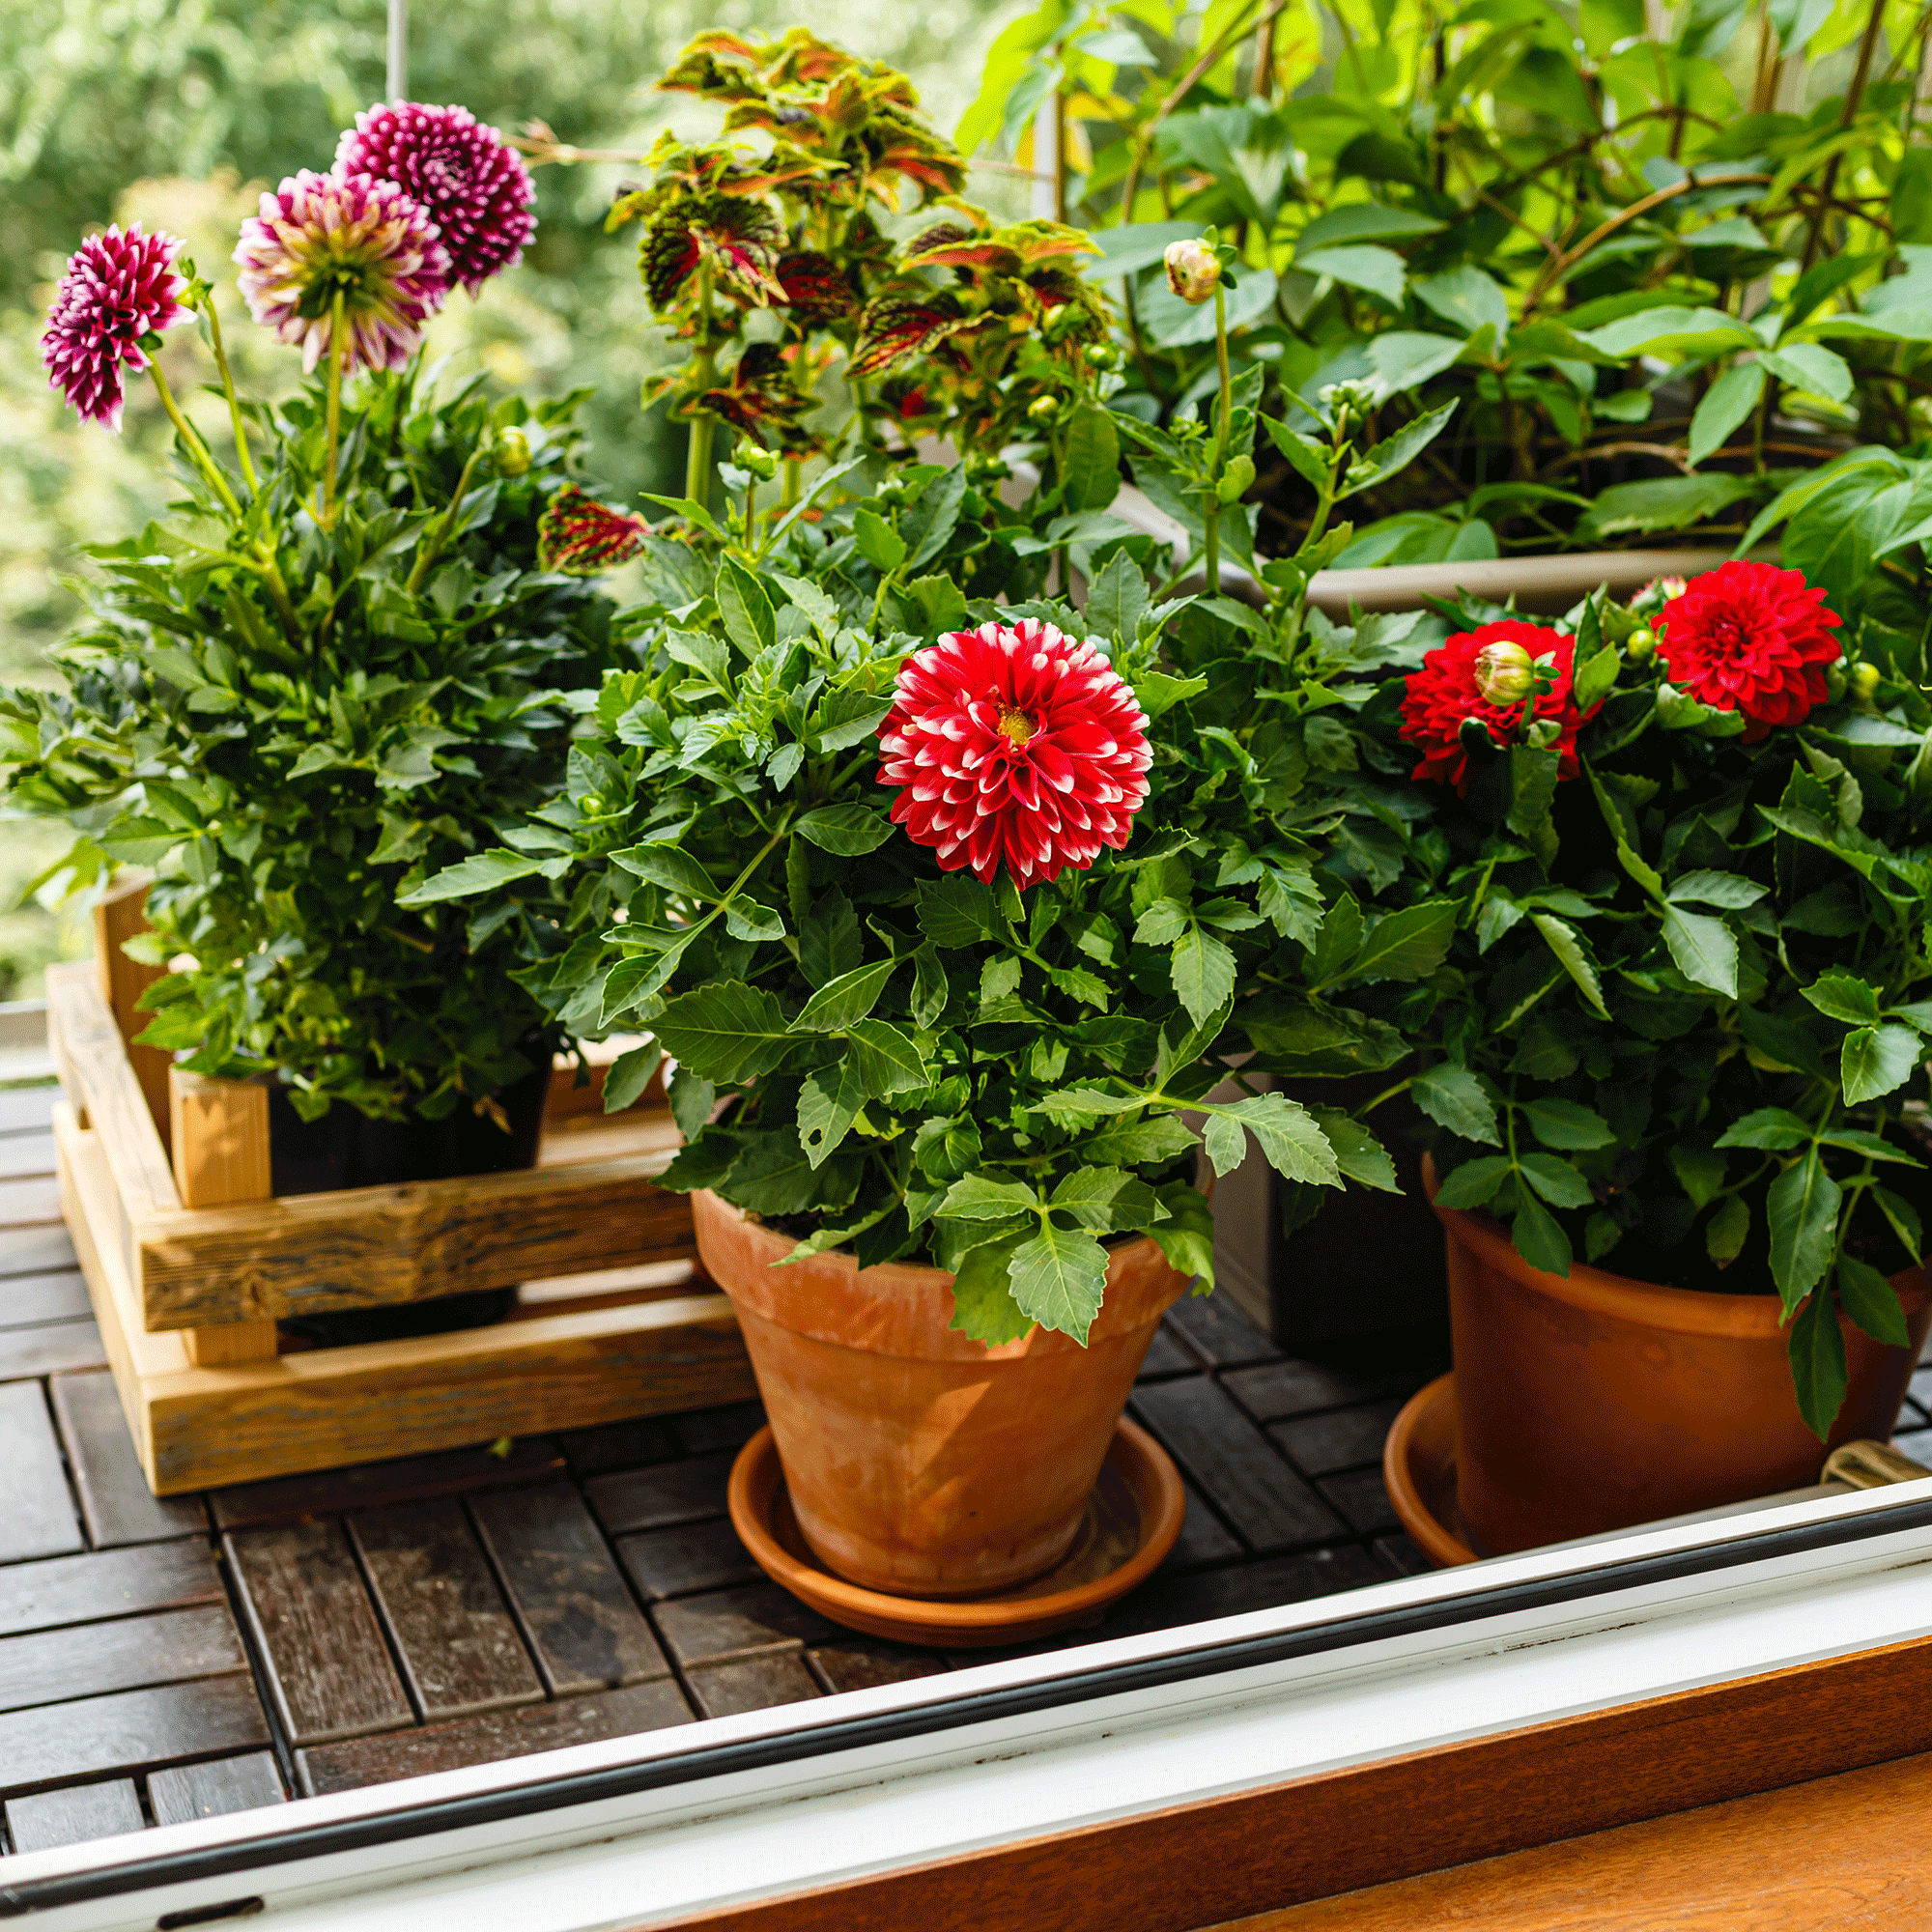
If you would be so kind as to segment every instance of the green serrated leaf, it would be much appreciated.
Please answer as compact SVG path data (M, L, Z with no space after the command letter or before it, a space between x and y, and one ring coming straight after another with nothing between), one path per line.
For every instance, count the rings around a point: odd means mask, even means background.
M1091 1325L1099 1313L1104 1293L1107 1258L1101 1244L1085 1230L1065 1230L1049 1222L1013 1252L1008 1266L1013 1301L1021 1311L1042 1326L1071 1335L1084 1346Z
M1036 1324L1018 1306L1013 1296L1009 1265L1021 1240L1016 1236L970 1249L955 1272L952 1287L953 1313L949 1327L991 1348L1022 1339Z
M1825 1169L1814 1149L1773 1180L1766 1198L1773 1276L1781 1295L1787 1316L1822 1280L1831 1263L1842 1192Z
M1792 1323L1787 1344L1799 1410L1809 1431L1822 1442L1827 1438L1842 1404L1848 1380L1843 1336L1831 1293L1823 1291L1811 1293Z
M1417 1074L1410 1090L1417 1103L1430 1118L1463 1139L1490 1146L1502 1146L1494 1106L1472 1070L1443 1062Z

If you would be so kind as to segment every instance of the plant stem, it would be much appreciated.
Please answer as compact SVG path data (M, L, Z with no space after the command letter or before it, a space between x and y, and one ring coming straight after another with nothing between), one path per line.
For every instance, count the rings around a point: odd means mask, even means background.
M1210 475L1211 494L1205 510L1204 572L1207 590L1211 597L1220 595L1219 550L1220 500L1217 490L1225 468L1231 433L1232 391L1224 285L1217 279L1213 291L1219 391L1218 424Z
M1839 122L1840 129L1849 128L1857 114L1870 68L1885 11L1885 0L1874 0L1860 45L1855 71L1843 101ZM1801 273L1811 269L1817 257L1842 156L1835 154L1830 159L1818 187L1818 200L1809 228L1801 264Z
M691 416L685 494L690 499L709 508L711 462L715 421L709 412L699 408ZM705 257L698 264L697 324L698 336L696 362L696 379L701 390L709 390L716 383L716 362L711 338L713 282L711 262Z
M183 415L157 360L150 358L149 369L154 384L164 408L194 463L218 495L234 522L239 525L242 520L241 507L231 488L215 465L204 442Z
M323 502L320 521L325 531L332 529L334 520L340 431L340 406L343 367L346 356L344 344L346 297L339 291L332 300L328 355L328 374L327 403L327 438Z
M407 591L413 593L418 589L430 566L441 552L464 499L469 492L473 473L484 453L480 445L469 458L461 474L451 501L429 543L420 550L406 585Z
M798 502L802 487L802 459L787 456L782 463L781 494L779 508L781 512L788 510Z
M226 356L215 302L211 290L205 312L209 320L212 351L227 400L239 463L244 482L251 497L258 492L258 483L240 408L238 395Z

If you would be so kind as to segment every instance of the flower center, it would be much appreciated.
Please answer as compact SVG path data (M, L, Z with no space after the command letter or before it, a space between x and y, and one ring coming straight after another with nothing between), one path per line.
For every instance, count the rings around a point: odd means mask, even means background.
M999 725L1000 732L1017 746L1023 746L1029 742L1037 727L1036 721L1023 711L1008 705L1002 705Z

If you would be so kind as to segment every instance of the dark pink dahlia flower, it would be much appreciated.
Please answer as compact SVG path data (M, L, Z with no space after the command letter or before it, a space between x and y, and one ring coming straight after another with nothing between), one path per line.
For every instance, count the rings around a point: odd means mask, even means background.
M423 326L441 307L449 283L448 258L427 211L391 181L363 177L320 176L306 169L262 196L259 214L244 221L234 259L241 269L237 281L255 320L274 329L283 342L302 345L305 370L313 370L330 345L331 317L336 296L344 298L344 322L350 341L345 370L403 367L420 339Z
M945 870L968 867L986 884L1003 863L1020 888L1052 880L1066 867L1085 869L1104 846L1124 847L1133 816L1148 797L1148 723L1129 688L1098 650L1033 618L1011 627L987 622L975 631L954 633L912 656L898 672L896 703L881 726L881 782L901 788L890 813L916 842L934 848Z
M188 313L179 299L188 285L175 266L184 243L164 234L143 235L138 221L124 232L116 226L84 242L67 263L41 344L51 385L59 389L83 420L102 423L119 433L124 406L124 367L141 371L150 365L140 338L171 327Z
M485 279L516 264L534 234L533 188L525 163L494 128L480 124L463 107L398 102L358 113L355 128L340 136L335 172L345 176L363 174L396 183L430 213L450 261L449 276L475 297Z

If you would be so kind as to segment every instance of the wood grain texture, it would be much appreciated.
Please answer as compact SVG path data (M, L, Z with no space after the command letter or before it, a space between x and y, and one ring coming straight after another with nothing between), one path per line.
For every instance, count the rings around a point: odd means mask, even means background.
M107 1360L103 1339L94 1320L82 1320L0 1331L0 1381L41 1377L104 1366Z
M136 873L115 883L95 909L95 983L115 1023L163 1146L170 1131L167 1080L172 1058L162 1049L134 1045L135 1037L146 1028L150 1015L137 1009L135 1002L150 983L164 976L165 969L129 959L123 949L126 941L148 928L145 908L149 880Z
M169 1069L172 1170L183 1208L194 1208L258 1201L271 1197L269 1127L269 1090L263 1083L214 1080L172 1065Z
M257 1749L270 1745L269 1731L249 1677L240 1674L196 1683L172 1685L28 1709L0 1717L0 1798L96 1776L145 1772L161 1765Z
M227 1605L214 1605L0 1638L0 1713L116 1691L223 1675L248 1666Z
M364 1509L547 1480L560 1474L565 1466L557 1444L542 1436L518 1439L501 1455L493 1448L471 1448L359 1465L327 1473L295 1476L216 1491L209 1498L218 1529L259 1526L301 1517Z
M124 1259L102 1232L114 1226L113 1183L98 1135L80 1127L70 1106L55 1113L62 1184L75 1241L139 1459L156 1493L171 1494L309 1471L736 1401L754 1387L728 1300L717 1293L551 1313L523 1312L493 1327L411 1340L310 1351L216 1370L192 1365L180 1333L147 1331Z
M5 1807L6 1824L14 1851L22 1854L49 1850L146 1829L137 1790L130 1779L117 1779L10 1801Z
M473 1497L469 1506L551 1693L561 1695L627 1685L668 1674L669 1666L627 1589L580 1494L567 1483L558 1483Z
M286 1797L272 1753L257 1752L195 1766L166 1769L153 1773L148 1779L149 1801L156 1826L190 1822L203 1818L285 1803Z
M1008 1924L1077 1932L1180 1932L1686 1810L1923 1752L1932 1747L1932 1636L1293 1780L1262 1789L1148 1813L674 1922L714 1932L963 1932ZM1458 1922L1419 1917L1405 1924ZM1678 1921L1652 1917L1645 1929Z
M413 1720L341 1524L326 1519L227 1535L223 1543L249 1626L268 1666L270 1688L286 1732L297 1745L347 1738Z
M1920 1921L1932 1877L1932 1759L1921 1755L1225 1924L1221 1932L1399 1932L1448 1923L1476 1932L1845 1932L1845 1928L1907 1926Z
M634 1735L692 1721L692 1713L675 1682L660 1680L647 1684L299 1751L295 1761L301 1795L313 1796L577 1745Z
M41 1386L33 1380L0 1384L0 1471L4 1471L5 1507L0 1507L0 1564L79 1550L82 1542L51 1421Z
M426 1720L456 1718L540 1700L543 1690L459 1501L444 1499L357 1513L347 1520L417 1710Z
M226 1595L212 1553L200 1544L183 1543L86 1553L0 1569L0 1637L126 1616L138 1612L226 1602Z

